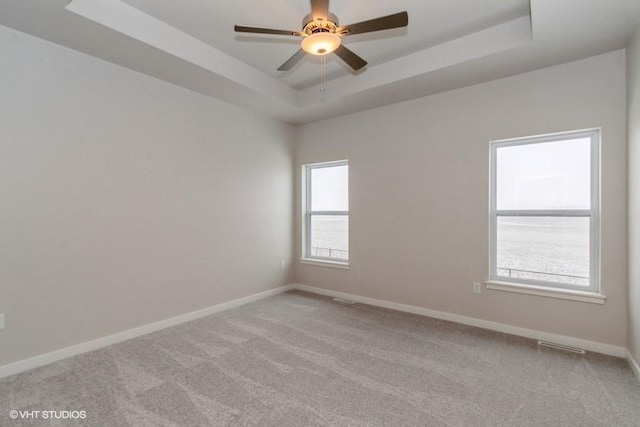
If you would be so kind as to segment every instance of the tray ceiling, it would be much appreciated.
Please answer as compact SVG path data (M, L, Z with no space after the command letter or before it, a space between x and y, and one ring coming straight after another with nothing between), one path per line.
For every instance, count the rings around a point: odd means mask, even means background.
M345 25L405 10L409 12L409 27L346 37L343 43L370 63L362 71L354 72L332 54L327 60L328 90L320 93L320 67L318 58L309 56L288 72L277 72L277 68L299 48L299 39L294 37L242 34L233 32L233 24L293 30L300 30L302 17L310 12L309 0L247 0L241 1L181 0L4 0L0 5L0 24L10 27L210 96L295 124L309 122L440 92L623 48L633 31L640 26L640 2L633 0L457 0L406 1L332 0L329 8Z

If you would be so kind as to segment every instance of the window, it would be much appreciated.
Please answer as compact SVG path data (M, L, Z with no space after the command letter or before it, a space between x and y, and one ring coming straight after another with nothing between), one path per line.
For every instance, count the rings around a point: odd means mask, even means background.
M599 130L591 130L514 140L493 142L491 146L491 280L519 284L595 292L599 291L598 207L599 183Z
M304 250L303 259L325 261L347 264L349 260L349 239L348 162L344 161L309 165L303 166L304 190Z

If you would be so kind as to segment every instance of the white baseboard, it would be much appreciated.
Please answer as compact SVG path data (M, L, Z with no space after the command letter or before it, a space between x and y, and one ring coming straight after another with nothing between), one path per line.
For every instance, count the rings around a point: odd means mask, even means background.
M294 289L327 296L342 298L355 301L360 303L454 322L538 340L543 340L581 348L593 352L625 358L628 360L636 376L640 379L640 367L627 350L622 347L538 331L513 326L404 304L381 300L299 284L294 284L280 287L185 314L107 336L9 364L0 367L0 379L9 376L104 347L173 326L233 308Z
M20 361L0 366L0 379L9 376L71 357L144 335L153 332L203 317L282 293L294 289L291 284L216 305L203 309L153 323L107 336L68 347Z
M628 351L623 347L544 332L514 326L455 314L414 306L360 296L331 290L299 284L293 284L295 289L312 293L351 300L364 304L420 315L491 330L538 340L542 340L584 349L588 351L624 358L628 358Z
M627 354L626 356L629 363L637 378L639 382L640 380L640 366L636 361L628 350L627 349Z

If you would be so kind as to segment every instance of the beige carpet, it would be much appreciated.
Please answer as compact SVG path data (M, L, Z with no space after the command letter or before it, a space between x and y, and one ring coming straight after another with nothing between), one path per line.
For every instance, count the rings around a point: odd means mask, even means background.
M344 306L325 298L299 292L290 292L44 367L0 380L0 425L167 426L249 425L254 426L353 426L358 425L423 426L640 426L640 386L625 360L597 355L582 356L538 348L530 340L427 318L362 305ZM87 411L85 420L10 420L9 410Z

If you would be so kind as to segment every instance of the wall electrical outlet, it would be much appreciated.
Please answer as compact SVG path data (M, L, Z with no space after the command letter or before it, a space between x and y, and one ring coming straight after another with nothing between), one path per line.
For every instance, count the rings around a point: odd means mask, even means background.
M480 294L482 290L481 283L479 282L474 282L473 285L473 292L477 294Z
M281 263L281 269L284 270L285 270L286 266L286 264L285 260L282 260Z
M5 315L4 314L0 314L0 330L4 329L4 319Z

